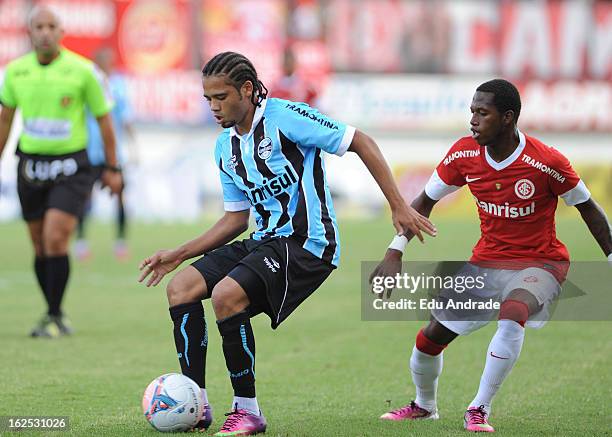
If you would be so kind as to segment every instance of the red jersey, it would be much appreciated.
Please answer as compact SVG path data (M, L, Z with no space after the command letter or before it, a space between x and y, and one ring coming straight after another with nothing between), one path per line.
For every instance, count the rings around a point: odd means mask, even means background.
M502 260L536 260L569 261L567 248L556 238L555 212L559 195L570 206L585 202L590 198L590 193L572 167L568 159L557 150L519 132L520 143L511 156L501 162L494 161L489 155L486 147L480 145L471 137L465 137L456 142L436 169L424 189L428 197L437 200L467 184L477 205L481 226L481 237L473 249L472 262Z

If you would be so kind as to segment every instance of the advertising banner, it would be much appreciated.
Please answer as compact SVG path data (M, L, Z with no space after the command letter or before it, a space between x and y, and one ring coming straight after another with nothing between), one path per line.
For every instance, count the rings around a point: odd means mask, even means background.
M345 74L332 77L322 97L322 106L333 115L359 127L395 130L413 130L422 131L459 130L466 131L469 126L469 107L476 88L492 77L483 75L457 76L441 75L368 75ZM520 128L534 130L573 131L594 131L607 132L612 131L612 113L602 108L612 108L612 88L607 81L516 81L523 102L519 123Z
M113 36L117 51L118 67L128 71L140 74L159 74L170 70L191 68L190 56L191 22L189 15L189 2L185 0L121 0L116 2L117 10L117 29Z

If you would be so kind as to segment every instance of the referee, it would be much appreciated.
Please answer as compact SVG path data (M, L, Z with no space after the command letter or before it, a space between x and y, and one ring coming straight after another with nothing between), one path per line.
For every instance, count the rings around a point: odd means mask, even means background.
M23 120L23 129L16 152L19 157L17 186L23 217L27 224L35 253L34 268L37 279L48 306L48 311L32 332L31 336L52 338L72 333L71 325L60 309L70 271L68 253L69 241L93 183L91 168L87 156L86 107L96 116L104 141L107 166L102 177L103 182L114 193L120 192L122 179L115 152L115 139L109 112L113 105L103 85L104 78L92 62L60 46L63 30L58 16L46 6L33 8L28 18L28 25L33 51L9 63L6 68L4 81L0 89L0 156L6 144L16 110L20 109Z

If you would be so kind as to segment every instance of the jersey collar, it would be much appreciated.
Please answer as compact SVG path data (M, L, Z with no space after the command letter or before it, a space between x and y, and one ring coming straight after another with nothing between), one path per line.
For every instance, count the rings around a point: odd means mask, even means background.
M51 66L54 65L60 61L63 57L64 48L60 45L58 48L58 54L50 63L46 64L41 64L38 59L37 55L35 51L32 51L33 55L34 55L35 63L41 68L46 68Z
M258 124L262 118L267 104L267 98L262 100L262 102L258 108L257 106L254 114L251 128L249 132L245 136L247 137L251 135ZM236 132L234 125L230 129L230 136L241 136Z
M488 148L485 147L485 157L488 164L493 168L498 171L502 170L506 168L516 161L523 151L525 147L526 142L525 135L521 131L517 131L519 138L519 144L513 153L507 158L500 162L495 161L488 153Z

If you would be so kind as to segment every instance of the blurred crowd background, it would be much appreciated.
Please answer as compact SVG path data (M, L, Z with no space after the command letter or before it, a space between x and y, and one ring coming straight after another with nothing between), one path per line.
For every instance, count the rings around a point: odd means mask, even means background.
M504 77L518 85L524 104L518 126L567 154L608 213L612 212L612 1L568 0L543 1L359 0L52 0L46 1L0 0L0 73L6 63L29 50L26 15L35 3L51 4L62 18L66 34L63 45L94 60L101 51L111 54L112 70L123 78L134 129L126 139L126 206L131 217L143 220L196 220L201 214L222 210L217 171L211 158L217 131L202 95L200 71L205 61L219 51L240 51L252 60L272 95L308 102L324 111L373 135L393 167L408 200L419 193L436 163L458 137L469 134L469 105L476 86L494 77ZM332 157L327 160L328 179L338 201L340 213L379 214L385 204L360 163L352 157L337 159ZM15 190L15 160L8 149L3 156L1 172L0 220L12 219L20 215ZM456 214L474 209L468 193L461 193L445 201L443 208ZM113 204L100 190L94 196L94 214L101 218L111 217Z

